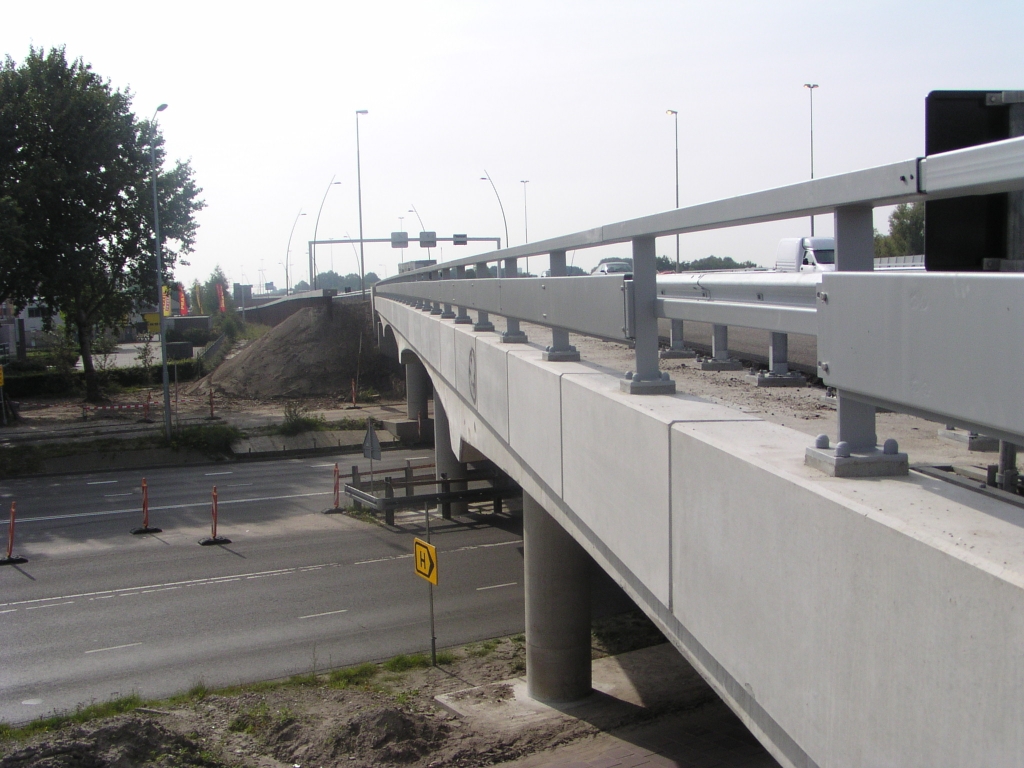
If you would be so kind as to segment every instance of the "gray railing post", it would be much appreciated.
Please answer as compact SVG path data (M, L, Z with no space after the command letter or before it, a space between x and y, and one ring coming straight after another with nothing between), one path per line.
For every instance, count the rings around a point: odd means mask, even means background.
M876 419L876 407L856 399L837 388L837 443L831 447L827 435L819 435L813 448L807 448L805 462L834 476L858 477L904 475L908 474L908 456L899 452L895 439L886 440L881 451L877 450ZM873 211L870 205L839 206L835 212L835 263L837 272L853 272L872 271L874 267L874 240ZM823 372L827 375L827 366L819 362Z
M552 328L552 343L545 351L543 355L544 360L560 362L580 361L580 356L578 350L570 344L568 331L556 328ZM550 252L550 277L566 277L566 253L563 249Z
M443 311L440 316L443 319L455 319L455 314L452 309L452 305L446 302L443 306ZM453 271L450 267L442 270L442 280L449 280L453 279Z
M835 213L835 259L837 272L862 271L872 271L874 254L874 232L871 206L850 206L837 209ZM837 393L838 429L837 442L846 442L851 451L873 451L877 442L875 424L876 410L874 406L853 400L839 389Z
M710 359L706 358L701 362L701 370L710 371L733 371L742 369L742 364L737 360L731 357L728 347L728 326L715 324L712 331L712 354Z
M479 309L478 314L478 320L473 326L473 331L490 332L495 331L493 323L489 321L488 312ZM488 266L486 262L476 263L476 275L477 279L486 279L490 277Z
M526 343L528 340L526 335L520 328L519 320L511 317L506 317L506 331L500 335L502 343ZM506 258L504 261L504 276L506 279L518 277L518 273L517 258Z
M467 311L466 307L458 306L458 313L454 320L454 324L471 324L472 320ZM466 269L464 265L460 265L456 267L456 279L464 279L466 275Z
M438 316L442 315L441 301L433 301L432 308L430 314ZM436 279L439 280L443 279L444 270L439 270L435 273L432 273L431 279L434 279L432 275L436 274Z
M806 381L800 373L789 370L788 361L788 334L774 331L770 333L769 356L769 368L768 372L756 371L746 378L759 387L796 387L805 385Z
M633 264L633 318L636 370L628 373L620 383L621 390L633 394L674 394L676 390L675 383L667 373L659 371L658 324L655 308L657 296L655 237L639 237L632 240Z
M661 359L672 359L693 358L697 353L693 350L685 347L684 338L684 332L683 320L672 319L671 321L670 344L669 348L661 352Z

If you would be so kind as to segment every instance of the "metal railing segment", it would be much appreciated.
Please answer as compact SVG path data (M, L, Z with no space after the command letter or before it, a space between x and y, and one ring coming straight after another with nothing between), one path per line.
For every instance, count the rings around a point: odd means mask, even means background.
M518 320L553 328L553 348L564 354L571 350L565 332L634 341L637 367L624 391L662 393L675 390L657 368L657 318L679 321L699 321L716 325L716 339L731 325L769 330L779 350L785 350L785 333L819 336L819 376L839 392L839 439L856 449L875 449L874 406L928 416L1024 444L1024 423L1016 394L1022 370L1005 362L1024 330L1024 280L1007 273L946 273L874 271L872 208L883 205L1024 189L1024 137L813 180L660 213L515 247L463 258L385 279L374 287L374 296L428 306L436 315L458 306L460 319L469 308L482 314L477 330L491 329L488 312L509 319L508 340L522 341ZM769 271L656 276L654 238L831 212L836 216L836 272L810 275ZM617 276L564 277L565 251L632 241L634 270L630 280ZM553 277L463 278L467 268L500 262L501 274L516 275L517 258L551 255ZM971 370L950 366L958 352L946 343L951 336L970 347ZM845 297L841 312L828 303L829 293ZM930 362L918 353L922 349L934 354ZM975 330L968 336L956 330L968 326ZM822 359L822 349L836 360Z

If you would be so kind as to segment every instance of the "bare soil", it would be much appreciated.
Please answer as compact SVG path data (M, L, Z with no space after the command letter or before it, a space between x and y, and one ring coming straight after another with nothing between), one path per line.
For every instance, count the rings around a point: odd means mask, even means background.
M225 360L214 372L188 388L189 393L204 392L212 387L216 393L238 397L262 399L288 397L293 398L349 396L357 378L360 390L370 386L389 389L398 365L379 354L370 318L365 308L339 305L321 309L302 309Z
M382 665L365 665L328 674L306 674L288 680L211 693L199 686L174 700L149 703L129 713L81 724L72 724L25 739L0 742L0 768L34 768L160 766L204 767L229 766L268 768L406 766L412 768L494 765L593 734L599 729L581 720L568 725L557 721L524 731L516 728L479 730L441 707L433 697L524 675L525 647L522 635L472 644L448 652L450 663L402 670L402 656ZM663 642L663 637L641 614L630 613L598 621L592 644L594 658ZM501 699L505 686L492 686L486 694ZM658 711L636 715L640 720L665 713Z

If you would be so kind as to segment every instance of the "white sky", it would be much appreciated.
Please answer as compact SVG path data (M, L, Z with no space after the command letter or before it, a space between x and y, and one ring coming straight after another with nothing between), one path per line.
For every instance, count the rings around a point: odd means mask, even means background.
M171 105L160 117L169 157L190 158L208 207L201 214L197 249L176 277L205 279L218 263L233 281L258 283L260 268L281 288L289 230L302 209L291 245L292 282L308 278L306 251L324 191L336 174L319 222L320 239L358 233L354 111L368 109L360 122L365 236L386 238L404 216L405 230L418 232L413 204L429 230L504 237L501 213L482 171L489 171L504 204L512 246L524 242L523 179L527 179L529 238L534 241L674 207L673 109L679 110L680 194L682 206L799 181L808 176L808 94L802 83L814 81L815 176L829 175L923 155L925 95L932 89L1024 89L1024 2L1016 1L782 0L763 1L541 0L443 2L295 1L283 4L90 2L46 2L5 4L0 25L0 50L21 62L30 47L66 45L70 57L81 56L118 88L132 88L136 113L147 118L161 101ZM714 254L769 264L779 237L808 234L806 219L682 237L683 260ZM394 274L402 253L418 259L421 250L398 251L382 244L366 248L366 271ZM351 246L322 247L317 254L319 270L359 271ZM628 253L628 246L575 253L575 263L589 269L603 256ZM674 238L663 238L657 253L675 257ZM831 217L818 217L818 234L831 234ZM444 259L477 252L448 245ZM875 221L883 229L888 210L878 210Z

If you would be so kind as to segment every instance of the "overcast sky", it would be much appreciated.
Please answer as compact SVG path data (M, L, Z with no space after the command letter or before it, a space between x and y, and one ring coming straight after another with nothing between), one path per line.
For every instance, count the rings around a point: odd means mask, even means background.
M291 246L291 282L308 278L306 250L326 188L336 176L319 220L319 239L358 234L355 110L369 110L360 119L364 236L385 237L401 226L416 234L415 204L426 228L447 235L504 236L501 210L483 171L490 172L505 208L511 245L524 243L524 185L531 241L674 208L674 124L666 109L679 110L681 206L801 181L809 176L808 81L820 84L814 92L815 176L830 175L923 155L925 95L933 89L1024 89L1024 2L999 0L903 2L899 0L700 2L526 0L454 2L292 2L269 5L208 2L51 2L6 3L0 24L1 50L21 62L30 46L66 46L69 57L81 57L117 88L131 88L136 113L147 119L162 101L171 105L160 117L169 157L190 158L205 199L195 253L176 272L180 280L205 279L218 263L235 282L283 281L289 233L301 209ZM769 264L779 237L808 234L806 219L682 237L683 260L714 254ZM419 248L402 251L367 245L365 270L392 275L403 253L419 258ZM319 269L359 271L351 246L318 248ZM628 246L571 255L585 269ZM674 238L658 240L658 253L675 257ZM475 251L447 245L442 258L470 255ZM831 217L819 217L818 234L831 234ZM876 211L876 223L884 229L887 211Z

